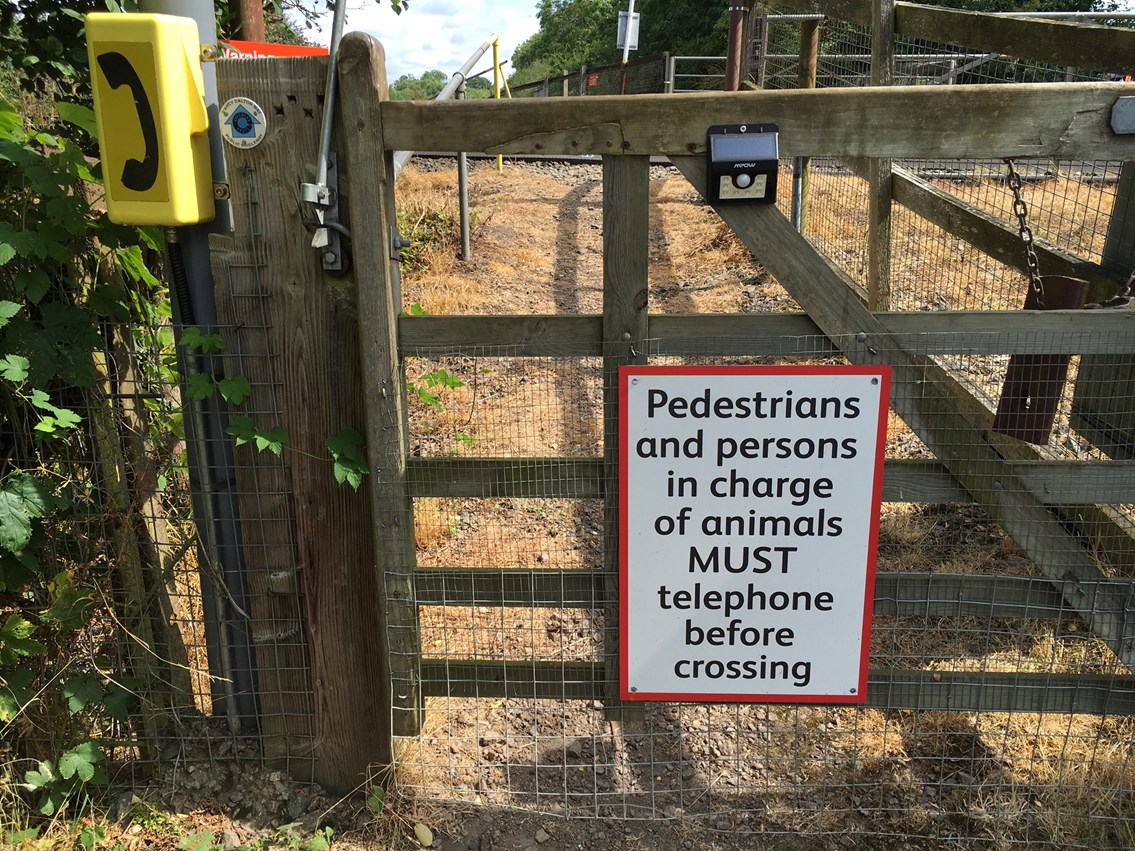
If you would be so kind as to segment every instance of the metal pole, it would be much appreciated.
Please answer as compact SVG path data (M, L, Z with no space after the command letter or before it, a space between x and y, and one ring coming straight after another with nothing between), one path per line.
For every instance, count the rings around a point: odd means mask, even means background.
M499 37L494 34L492 41L493 71L493 83L494 99L499 100L501 95L501 68L499 56ZM503 173L503 156L498 154L497 159L497 169L499 173Z
M628 0L628 14L626 28L624 36L624 43L622 59L622 66L620 80L620 95L625 94L630 47L630 41L631 31L634 12L635 0Z
M751 6L736 2L731 4L729 8L730 16L728 34L727 63L725 91L738 91L740 87L741 54L745 23Z
M234 733L242 727L254 730L258 723L255 658L247 616L249 608L241 541L232 442L225 432L228 425L227 405L217 394L198 404L182 394L195 518L203 553L201 583L211 675L218 678L213 681L214 714L225 714ZM228 202L216 202L217 215L212 223L173 229L167 241L175 338L180 341L181 328L192 325L210 329L218 324L208 240L210 233L232 230ZM141 11L193 18L196 23L203 46L217 43L213 0L141 0ZM215 66L206 61L203 71L214 183L225 183L226 176L220 128ZM217 380L223 377L219 360L178 348L182 376L201 371ZM220 578L227 593L222 600L213 585Z
M457 158L459 193L459 212L461 235L461 260L466 261L471 260L469 202L468 197L468 168L466 152L460 151ZM464 100L466 96L466 86L463 79L457 89L456 96L458 100Z

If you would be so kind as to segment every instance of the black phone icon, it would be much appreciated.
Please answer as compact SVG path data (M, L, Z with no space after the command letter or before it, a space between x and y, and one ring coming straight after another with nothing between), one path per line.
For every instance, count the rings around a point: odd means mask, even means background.
M156 183L158 168L158 143L156 126L152 109L143 84L133 66L120 52L109 52L98 56L97 61L111 89L117 89L124 85L130 87L144 141L145 151L143 160L128 158L124 165L120 181L126 188L138 192L146 192Z

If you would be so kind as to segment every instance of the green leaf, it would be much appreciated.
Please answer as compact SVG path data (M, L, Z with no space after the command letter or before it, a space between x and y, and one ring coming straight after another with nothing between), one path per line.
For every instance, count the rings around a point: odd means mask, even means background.
M20 270L15 279L14 284L17 291L23 293L30 303L38 304L50 290L52 281L48 273L38 266L32 266Z
M39 833L39 827L33 827L22 830L13 831L8 834L7 841L10 846L17 847L22 843L29 842L36 839Z
M98 678L88 674L76 674L68 679L64 684L62 690L62 695L67 701L69 712L73 715L81 711L89 705L102 701L105 692Z
M0 671L0 722L7 724L13 720L35 700L35 692L31 685L34 678L34 672L25 668L5 671Z
M239 375L229 378L225 378L218 382L218 387L223 398L228 402L232 404L239 405L251 394L252 390L250 383L243 375Z
M409 310L409 314L413 316L426 316L430 315L428 310L424 309L419 303L414 303Z
M278 456L281 454L283 446L289 442L289 436L286 430L278 426L271 429L265 430L257 430L254 435L256 446L259 451L269 450L274 454Z
M93 138L97 138L97 128L95 114L90 108L83 105L64 102L56 102L54 107L62 120L83 130Z
M35 629L34 625L18 614L12 614L0 630L0 664L7 666L18 664L20 659L39 654L44 652L45 648L41 643L30 637Z
M379 785L374 785L369 788L366 803L367 807L376 815L380 815L384 807L385 797L385 789Z
M195 373L189 375L186 380L186 393L189 398L198 401L202 401L212 396L214 391L214 387L213 380L210 376L203 373Z
M465 386L465 384L462 380L445 370L438 370L424 375L422 377L429 387L441 386L449 388L455 388Z
M109 716L114 719L123 722L128 720L130 708L137 702L137 695L127 687L125 682L117 682L113 681L108 684L103 702Z
M25 772L25 782L23 784L28 791L38 791L43 789L58 781L59 778L55 771L54 767L50 760L45 760L40 762L37 768Z
M11 319L21 310L22 306L15 302L4 300L0 300L0 328L6 326Z
M188 350L199 349L205 353L218 353L224 350L224 339L218 334L203 334L199 328L190 326L183 329L180 339L181 345Z
M27 548L19 553L12 553L0 546L0 591L15 592L22 591L27 583L40 572L40 566L34 555ZM37 521L32 521L32 541L29 545L35 544Z
M341 484L345 482L349 484L356 490L360 487L364 476L369 472L365 455L365 445L362 436L354 429L346 428L328 438L327 447L331 453L334 463L334 473L336 481Z
M44 516L54 505L50 488L46 483L29 475L20 473L10 476L0 487L0 546L17 555L27 546L32 536L32 520Z
M17 256L17 251L14 245L7 242L0 242L0 265L5 265Z
M64 630L73 630L82 628L86 623L86 614L94 602L93 592L87 588L75 588L66 586L61 589L52 605L41 613L41 619L54 625Z
M204 830L185 837L179 842L178 848L182 851L212 851L214 844L214 834L210 831Z
M88 303L90 307L96 314L122 322L128 321L130 317L129 310L126 303L126 294L120 287L109 285L98 285L92 291Z
M8 102L0 100L0 139L15 139L23 137L23 120L21 114Z
M93 742L84 742L65 752L59 759L59 772L64 779L70 779L77 776L82 782L88 782L95 778L96 765L104 759L104 755Z
M255 426L251 416L240 416L232 419L229 426L225 430L227 434L234 437L237 446L245 445L254 439L255 431Z
M0 374L7 380L13 383L18 383L23 381L28 377L30 365L30 361L27 358L20 355L7 355L0 359Z

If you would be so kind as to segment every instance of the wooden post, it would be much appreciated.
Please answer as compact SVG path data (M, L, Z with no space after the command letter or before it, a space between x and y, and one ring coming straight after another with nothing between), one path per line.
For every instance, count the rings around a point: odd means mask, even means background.
M619 599L619 492L618 423L618 366L645 363L648 332L649 156L605 156L603 160L603 232L604 288L603 330L605 495L604 500L604 570L606 591L604 658L606 677L606 701L609 711L618 705L619 681L618 603Z
M357 492L335 481L326 443L343 428L364 429L363 382L353 287L325 273L302 222L311 215L299 199L298 182L313 170L319 149L319 121L327 61L278 59L270 61L227 63L221 69L221 98L246 95L262 105L268 117L267 138L255 148L227 150L236 231L214 239L213 265L226 337L227 374L245 374L254 390L246 406L259 428L284 427L290 439L280 458L243 447L238 472L243 535L254 607L251 624L259 674L262 729L268 755L302 779L312 779L336 793L348 792L363 781L369 763L389 758L388 713L383 700L385 683L374 559L368 486Z
M380 103L388 98L384 50L379 43L362 32L346 35L340 49L339 68L346 162L349 179L348 205L352 230L358 236L352 241L357 279L357 308L366 420L367 450L371 473L374 551L366 568L373 571L375 596L365 601L378 607L372 626L380 636L380 649L388 667L379 689L391 711L392 731L384 726L382 733L389 747L389 735L416 735L421 728L422 708L419 680L420 640L412 573L416 565L411 502L405 482L407 433L403 368L397 350L397 318L401 310L396 263L391 260L391 226L395 223L392 151L384 149Z
M820 20L806 20L801 23L801 39L798 76L798 87L802 89L812 89L816 87L818 63L820 24ZM798 184L798 191L793 193L798 205L794 212L794 219L799 233L806 233L807 217L810 195L811 157L801 157L796 159L795 179Z
M762 15L756 23L757 34L755 39L758 45L758 59L756 79L757 88L761 89L765 88L767 70L768 32L769 26L768 15Z
M868 243L868 308L873 311L890 310L891 264L892 163L890 159L875 158L868 162L869 201ZM894 0L872 0L872 47L871 82L873 86L888 86L894 84Z
M569 70L564 69L562 73L562 96L566 98L569 96Z

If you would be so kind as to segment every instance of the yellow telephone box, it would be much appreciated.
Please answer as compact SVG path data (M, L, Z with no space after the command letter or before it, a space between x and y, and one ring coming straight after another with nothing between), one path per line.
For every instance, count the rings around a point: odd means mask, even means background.
M212 220L215 214L208 137L208 117L205 105L197 26L192 19L166 15L91 13L85 19L96 117L109 218L123 224L177 226Z

